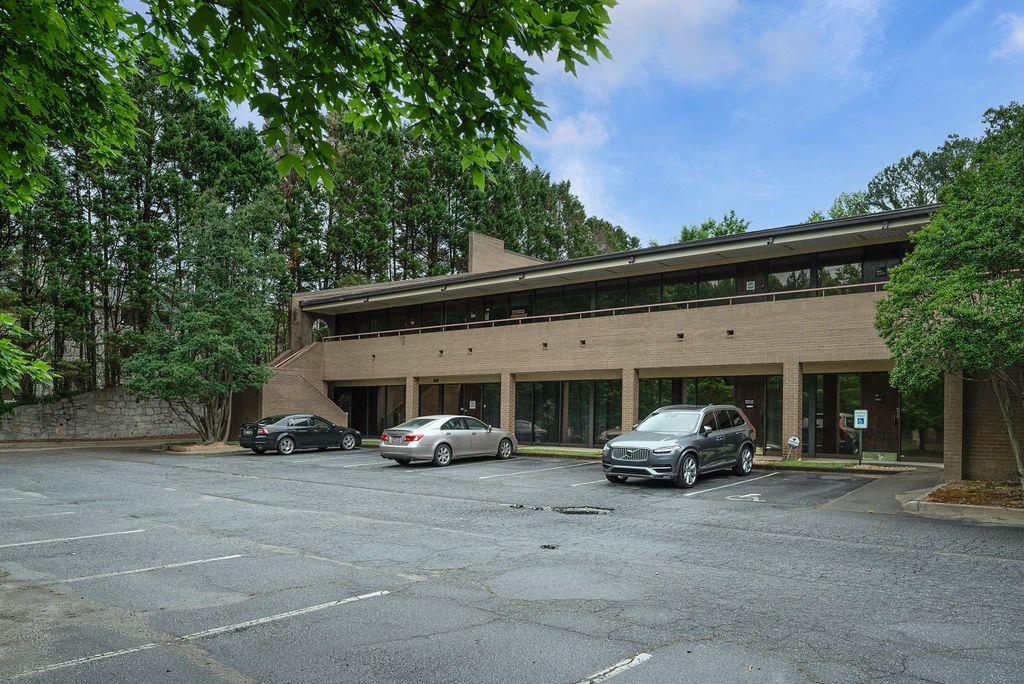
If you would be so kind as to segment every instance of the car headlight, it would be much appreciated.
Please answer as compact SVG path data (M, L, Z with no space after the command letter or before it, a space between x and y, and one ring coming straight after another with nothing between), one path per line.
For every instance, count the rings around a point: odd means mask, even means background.
M655 455L666 455L674 453L678 447L672 446L670 447L661 447L654 449L652 453Z
M603 455L607 455L611 453L611 449L610 445L606 443L603 448L602 453Z

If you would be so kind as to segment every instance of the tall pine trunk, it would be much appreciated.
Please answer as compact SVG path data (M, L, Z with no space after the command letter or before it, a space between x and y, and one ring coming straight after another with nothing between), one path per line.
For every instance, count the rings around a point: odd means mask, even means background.
M1001 416L1009 438L1012 453L1014 457L1019 483L1024 491L1024 454L1022 454L1022 446L1016 433L1012 406L1015 398L1024 405L1024 401L1019 390L1009 376L1009 372L998 372L993 375L991 380L999 406Z

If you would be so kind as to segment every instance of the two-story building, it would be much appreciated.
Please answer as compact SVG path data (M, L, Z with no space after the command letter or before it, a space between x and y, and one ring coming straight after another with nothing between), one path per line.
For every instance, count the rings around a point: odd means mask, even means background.
M743 408L757 426L759 445L766 452L780 451L792 435L800 438L806 455L851 457L861 448L852 424L855 409L868 409L870 423L861 440L865 459L944 461L948 477L1010 477L1014 471L1007 451L996 448L1003 433L987 387L951 376L930 391L904 396L889 385L890 353L874 328L875 303L882 298L889 271L909 249L908 234L927 223L932 206L812 223L553 263L543 262L505 250L502 241L477 234L470 235L468 273L295 294L291 304L291 349L273 362L275 376L262 390L239 404L244 414L310 411L353 426L370 437L408 418L435 413L465 413L515 432L522 443L594 446L643 418L652 408L669 403L733 403Z

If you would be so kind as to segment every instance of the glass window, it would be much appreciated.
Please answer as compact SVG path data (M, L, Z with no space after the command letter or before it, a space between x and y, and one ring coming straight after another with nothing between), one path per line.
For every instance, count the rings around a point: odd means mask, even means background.
M426 415L434 415L442 413L440 396L441 392L441 386L437 384L420 385L420 392L419 413Z
M322 429L327 429L333 427L333 425L327 421L319 417L315 416L312 418L313 426Z
M591 437L591 403L592 381L569 381L564 383L566 387L565 396L567 402L565 414L565 433L562 441L574 444L589 444Z
M698 279L696 271L677 271L664 274L663 279L663 289L662 302L683 302L698 299Z
M626 279L597 282L596 287L596 309L606 309L627 306L627 283Z
M388 325L389 329L406 329L418 327L419 323L419 306L410 306L389 309L389 316Z
M371 325L370 320L370 312L365 311L356 313L353 316L354 330L355 333L366 333L370 332Z
M593 308L592 303L594 287L592 283L575 285L568 285L564 287L563 298L563 309L565 313L583 311L588 311Z
M534 441L533 432L533 382L520 382L515 384L515 433L518 441L526 443Z
M561 287L555 287L537 290L535 297L535 315L540 316L558 314L562 312L562 291Z
M727 412L729 421L729 424L733 427L741 427L745 425L745 421L741 414L737 411L730 408Z
M465 323L467 319L467 305L466 300L453 300L445 303L445 320L446 324L452 324Z
M902 393L900 405L900 455L903 459L941 462L943 457L944 421L944 402L943 385L941 380L937 385L924 392Z
M735 266L726 266L700 270L699 299L708 299L733 296L736 292Z
M500 295L494 295L484 298L484 320L501 320L509 318L509 296L505 294Z
M862 280L863 267L862 262L862 254L860 250L848 250L850 251L828 253L819 255L818 278L818 287L837 287L837 289L827 292L827 294L844 294L855 292L856 288L838 288L838 286L859 284Z
M420 321L422 326L431 326L442 325L444 322L444 302L431 302L422 305L420 313Z
M388 314L386 309L376 310L370 312L370 331L373 332L381 331L387 329L387 318Z
M533 292L518 292L510 295L509 300L509 318L519 318L528 317L534 315Z
M719 429L726 429L732 427L732 421L728 411L721 409L715 411L715 416Z
M630 306L638 305L655 304L661 302L661 278L660 274L654 274L650 275L634 277L629 279L628 292L628 302Z
M474 299L467 300L467 322L475 323L480 322L485 320L485 311L486 305L483 298L476 298Z
M500 424L500 406L501 400L500 387L500 383L484 383L481 388L482 404L481 418L486 423L490 425L495 426Z
M701 431L709 427L713 431L717 429L717 426L715 418L715 411L709 411L705 413L703 418L701 422Z
M353 316L352 314L343 314L336 317L336 334L341 335L351 334L355 332Z
M560 426L560 392L561 382L536 382L534 393L534 441L541 442L557 442L561 433Z
M604 444L611 436L607 433L621 431L621 414L622 400L621 389L622 385L621 380L596 380L594 384L594 442L599 446Z
M465 424L464 419L460 418L452 418L443 424L441 428L443 430L464 430L468 429Z
M488 426L484 423L477 419L472 417L467 418L463 419L468 427L468 429L475 430L486 430Z
M293 417L288 420L288 427L307 427L311 425L311 419L307 416L296 416L298 417Z
M393 385L381 388L385 395L384 429L391 427L405 421L405 385Z
M904 243L890 243L892 244L875 245L864 249L863 274L865 282L884 282L889 280L889 271L892 267L901 263Z
M812 256L801 256L796 257L771 260L769 264L768 289L773 292L810 289L812 285L811 276Z
M638 431L659 432L665 432L687 434L693 433L700 416L700 412L694 411L669 410L654 414L645 419L638 427ZM713 426L713 414L708 414L711 418Z
M449 414L462 414L462 384L444 384L442 388L441 400L442 404L442 413Z
M428 425L434 421L434 418L417 418L405 422L395 427L398 429L416 429Z
M712 377L700 377L695 380L696 400L700 405L732 404L735 398L734 385L734 378L727 376L714 376Z

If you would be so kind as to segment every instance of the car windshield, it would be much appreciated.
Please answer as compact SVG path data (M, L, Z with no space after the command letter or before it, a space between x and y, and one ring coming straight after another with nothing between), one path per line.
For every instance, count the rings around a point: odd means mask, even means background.
M423 427L435 421L437 418L419 418L407 421L395 427L395 429L414 429Z
M665 432L689 434L695 432L701 413L694 411L665 411L648 416L635 430L646 432Z

